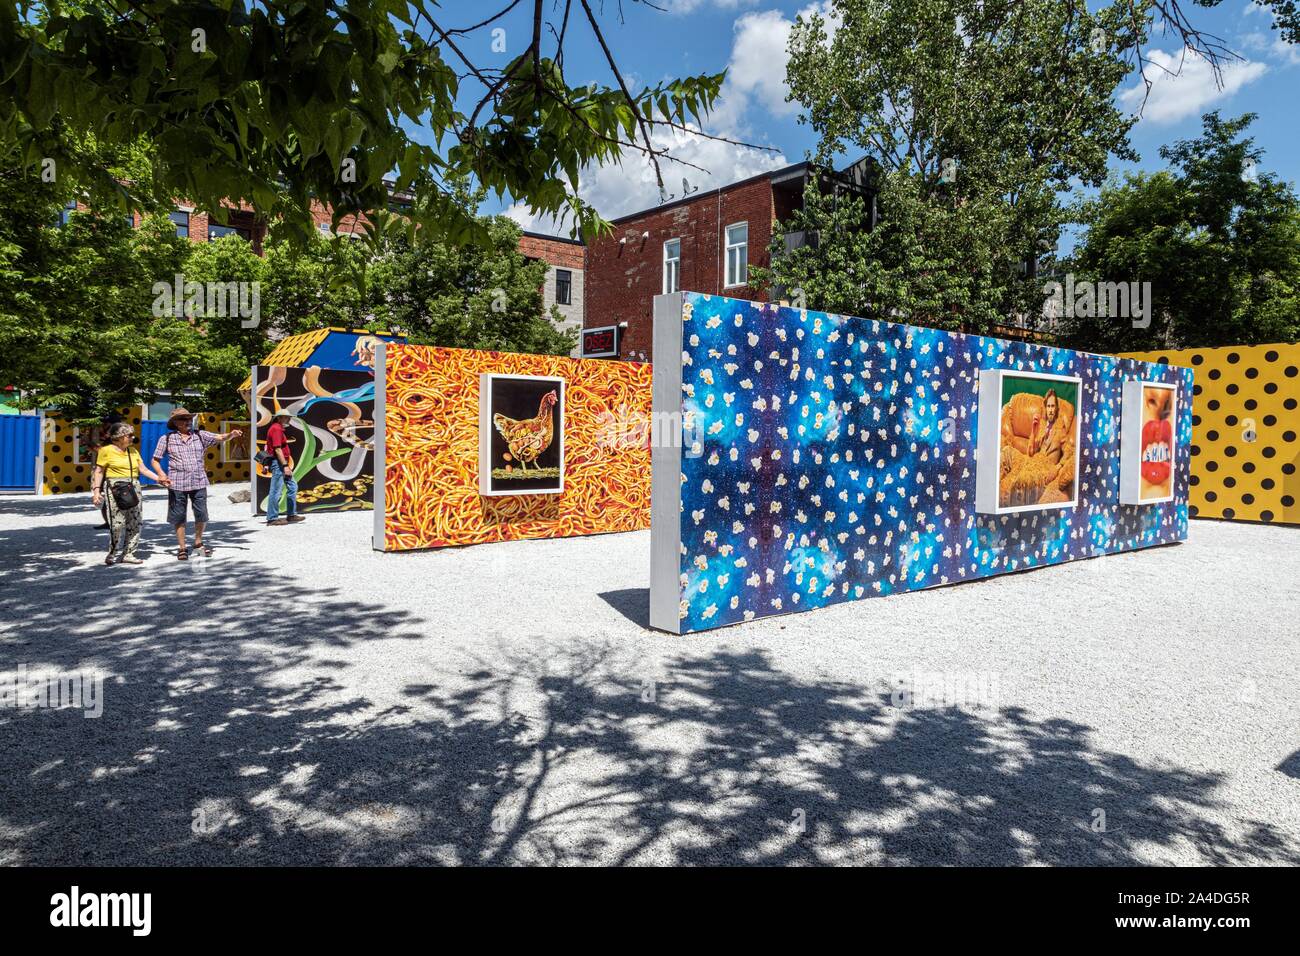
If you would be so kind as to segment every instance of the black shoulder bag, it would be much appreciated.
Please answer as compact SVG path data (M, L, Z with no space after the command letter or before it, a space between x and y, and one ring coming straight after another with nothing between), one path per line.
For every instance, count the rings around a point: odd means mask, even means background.
M120 480L110 483L110 492L119 511L127 511L140 506L140 499L133 484L139 473L137 464L135 475L129 480ZM130 463L133 448L127 447L128 460Z

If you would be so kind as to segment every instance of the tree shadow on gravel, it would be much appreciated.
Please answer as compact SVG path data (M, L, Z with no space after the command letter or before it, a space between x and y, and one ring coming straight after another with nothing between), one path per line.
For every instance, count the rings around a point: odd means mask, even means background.
M72 566L53 574L24 532L0 534L1 674L18 668L104 671L104 715L90 720L74 710L0 709L0 863L129 865L643 863L724 864L1133 864L1191 848L1205 864L1300 863L1294 835L1221 803L1217 775L1146 763L1096 746L1090 727L1015 710L898 709L881 688L793 678L761 651L682 655L644 674L624 640L564 642L537 635L526 653L483 640L474 659L439 652L440 635L464 622L429 620L367 603L364 594L316 587L239 557L103 592L98 571ZM377 639L417 641L404 666L377 675L346 659L348 647ZM1093 832L1099 809L1105 813L1105 832Z

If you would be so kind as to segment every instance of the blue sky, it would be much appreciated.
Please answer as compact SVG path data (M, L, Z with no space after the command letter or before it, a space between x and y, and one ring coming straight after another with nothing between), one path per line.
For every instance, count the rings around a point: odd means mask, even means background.
M683 175L693 187L709 188L803 159L816 140L810 128L798 123L798 108L785 102L785 41L795 14L829 2L758 0L654 0L664 11L630 0L620 3L608 0L595 6L614 54L632 82L639 85L675 76L729 70L718 109L705 128L713 132L774 148L771 153L751 150L679 135L670 143L673 154L710 170L708 174L670 164L664 167L670 193L680 193ZM1251 132L1266 153L1262 167L1294 183L1300 176L1300 136L1295 119L1300 88L1300 47L1287 47L1271 29L1271 14L1247 0L1228 0L1214 11L1188 5L1193 23L1222 38L1245 59L1226 68L1223 89L1217 89L1208 65L1186 61L1177 77L1160 76L1130 137L1145 169L1162 168L1158 146L1199 134L1201 113L1216 108L1229 117L1248 111L1260 114ZM656 205L659 192L647 163L630 156L621 168L593 169L584 174L581 193L608 218ZM506 31L494 37L488 28L464 39L466 52L490 64L494 56L506 61L529 41L532 5L523 4L493 25ZM610 82L610 74L578 7L571 16L565 71L571 81ZM438 16L441 26L467 26L482 19L498 5L448 0ZM484 212L506 211L527 228L553 233L558 227L507 201L489 200ZM1175 67L1182 44L1156 31L1150 45L1153 59ZM1137 109L1139 80L1134 75L1119 93L1125 109ZM564 7L546 0L546 16L557 23ZM494 53L493 41L507 48Z

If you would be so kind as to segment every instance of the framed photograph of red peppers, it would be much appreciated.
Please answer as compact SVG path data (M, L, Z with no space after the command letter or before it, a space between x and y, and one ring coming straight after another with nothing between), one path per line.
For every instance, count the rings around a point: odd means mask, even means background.
M1173 479L1176 449L1176 420L1177 388L1174 384L1137 380L1125 382L1122 403L1121 452L1121 503L1129 506L1173 501Z

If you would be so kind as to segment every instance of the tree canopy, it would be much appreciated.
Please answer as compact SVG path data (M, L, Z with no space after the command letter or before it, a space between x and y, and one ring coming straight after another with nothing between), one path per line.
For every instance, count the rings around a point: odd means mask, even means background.
M111 409L151 399L159 392L198 391L201 406L221 411L238 406L238 386L279 336L330 326L402 331L415 343L567 355L577 336L557 328L558 312L543 310L542 288L548 265L528 260L518 249L520 228L506 217L474 217L486 241L464 247L442 238L415 245L401 232L383 237L375 244L313 235L301 246L272 241L261 257L237 234L200 244L178 236L175 224L160 211L146 216L135 229L111 202L101 206L71 183L33 183L0 178L0 380L21 390L24 406L59 407L72 418L92 419ZM183 283L256 285L256 315L236 314L226 301L175 293L176 276ZM469 216L478 196L460 187L456 200ZM90 209L69 210L77 196L92 203Z
M1264 154L1244 132L1255 119L1253 113L1226 120L1215 111L1204 115L1202 135L1160 149L1170 168L1154 173L1133 174L1077 207L1077 218L1085 230L1072 255L1059 264L1062 272L1073 272L1077 279L1149 282L1153 304L1151 325L1143 329L1124 319L1068 315L1062 319L1064 341L1076 347L1109 352L1294 341L1300 339L1300 204L1292 186L1262 168Z
M533 0L530 36L518 52L489 65L468 55L468 38L514 10L520 0L511 1L476 24L455 28L424 0L20 0L0 7L0 163L35 178L53 174L89 182L129 204L139 202L130 184L117 179L95 146L124 147L146 139L157 152L156 188L187 199L221 220L226 201L250 203L291 240L303 245L312 231L311 202L324 202L336 215L385 210L389 200L387 177L415 196L406 216L381 222L385 228L419 230L453 242L490 241L480 220L456 202L452 182L465 179L499 195L508 194L543 214L569 216L579 231L601 229L605 221L576 194L582 166L616 161L625 151L639 151L658 163L671 157L651 143L654 126L684 129L700 121L718 95L722 73L670 79L632 91L609 49L599 17L588 0L565 0L561 22L547 21L541 0ZM572 85L564 70L565 46L579 41L597 45L611 70L609 83Z
M1111 156L1133 158L1126 136L1134 120L1121 114L1112 95L1131 67L1126 56L1144 38L1143 25L1125 20L1123 0L1092 12L1068 0L832 0L831 13L843 21L832 36L820 14L800 17L790 39L790 92L819 136L817 160L827 166L863 154L876 164L880 226L869 231L855 200L808 197L793 226L817 235L817 243L787 257L775 246L771 273L759 275L788 289L802 289L810 306L838 311L893 316L928 325L984 329L1035 309L1039 295L1033 263L1056 243L1067 210L1058 198L1075 180L1099 184Z

